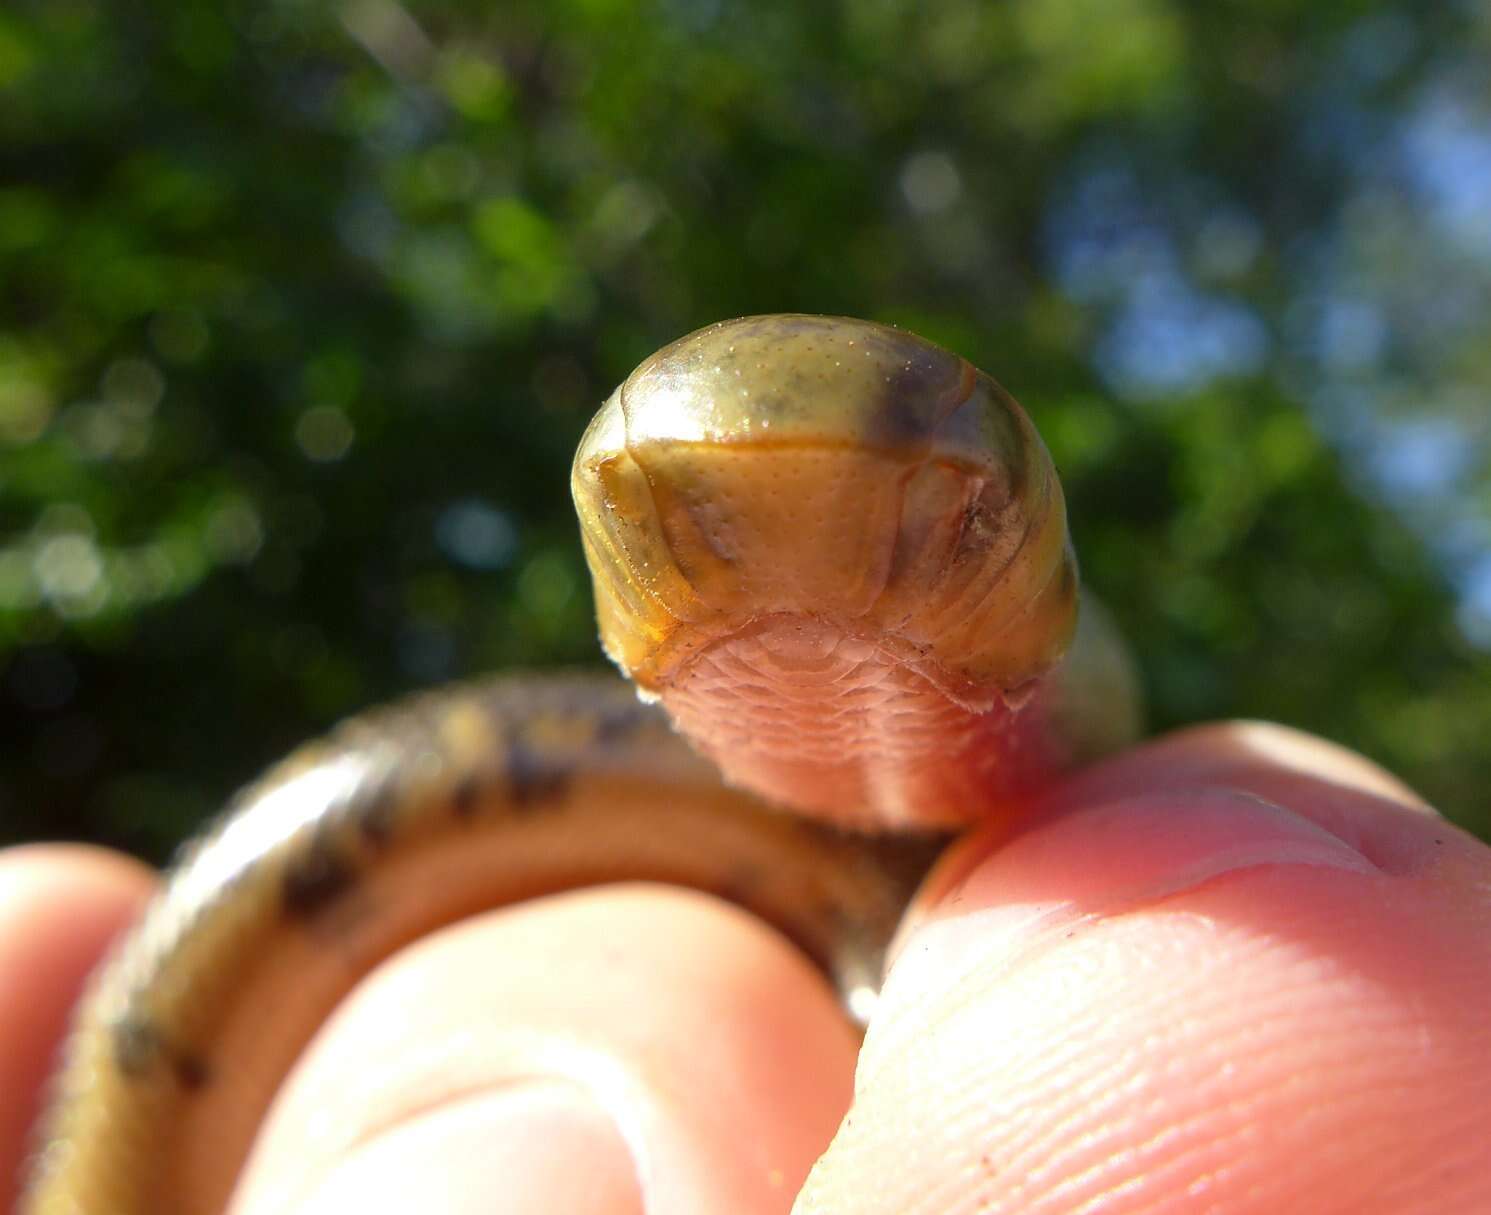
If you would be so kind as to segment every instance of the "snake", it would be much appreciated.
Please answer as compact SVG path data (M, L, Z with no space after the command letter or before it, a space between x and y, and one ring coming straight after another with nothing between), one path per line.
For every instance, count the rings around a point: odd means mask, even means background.
M899 328L850 318L787 314L724 321L681 338L647 358L605 402L579 442L570 480L605 653L632 682L589 674L510 674L440 689L352 718L280 762L230 800L216 822L178 854L158 896L87 983L50 1086L20 1211L25 1215L206 1215L223 1210L277 1087L331 1009L376 965L422 935L484 910L586 885L646 879L702 890L750 910L796 944L838 989L849 1016L862 1024L873 1008L887 946L909 899L951 832L1020 814L1062 771L1127 744L1141 729L1134 670L1110 617L1080 586L1058 473L1029 416L995 380L958 355Z

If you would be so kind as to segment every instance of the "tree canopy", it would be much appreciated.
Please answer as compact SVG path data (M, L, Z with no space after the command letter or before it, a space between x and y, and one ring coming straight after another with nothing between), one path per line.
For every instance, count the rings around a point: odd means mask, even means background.
M566 486L569 455L590 413L635 363L663 342L723 316L786 310L852 314L900 323L955 348L1002 380L1036 418L1065 477L1083 570L1135 641L1156 728L1231 714L1275 718L1363 748L1479 831L1491 826L1491 79L1491 20L1482 6L1351 0L1044 0L1040 3L674 0L341 0L18 0L0 10L0 737L0 834L93 836L158 856L241 779L340 716L404 690L481 671L600 661Z

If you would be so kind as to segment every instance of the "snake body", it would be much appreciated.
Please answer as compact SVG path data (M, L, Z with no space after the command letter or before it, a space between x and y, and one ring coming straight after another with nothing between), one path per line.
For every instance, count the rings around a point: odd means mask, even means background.
M1080 612L1058 481L1034 429L1008 395L957 357L901 331L841 318L786 316L727 322L682 339L643 364L602 408L576 453L574 487L606 651L695 743L696 751L621 682L593 677L504 678L435 692L354 719L295 753L237 796L214 827L183 851L158 899L94 978L78 1010L42 1129L23 1215L202 1215L223 1210L276 1087L329 1010L378 962L424 933L484 909L583 885L642 878L695 887L748 907L797 943L839 987L851 1014L863 1018L873 1000L885 946L939 839L924 832L1003 812L1066 765L1120 744L1138 729L1132 682L1118 642L1095 606ZM813 816L784 814L737 785Z

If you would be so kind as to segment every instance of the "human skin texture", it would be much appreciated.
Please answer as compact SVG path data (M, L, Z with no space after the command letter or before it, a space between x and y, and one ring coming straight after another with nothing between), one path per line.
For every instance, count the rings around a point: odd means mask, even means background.
M1491 1103L1491 850L1435 815L1397 781L1361 758L1283 728L1247 724L1195 728L1090 767L1033 799L1021 826L974 833L940 861L902 926L886 986L863 1046L821 976L785 941L738 909L697 894L644 885L594 889L480 916L409 947L363 981L316 1040L279 1097L234 1203L234 1214L389 1210L635 1212L992 1213L1482 1212L1491 1209L1491 1165L1483 1134ZM86 966L135 914L151 880L136 864L89 850L31 847L0 858L0 990L11 993L0 1043L0 1091L19 1095L0 1122L0 1161L12 1186L43 1079Z

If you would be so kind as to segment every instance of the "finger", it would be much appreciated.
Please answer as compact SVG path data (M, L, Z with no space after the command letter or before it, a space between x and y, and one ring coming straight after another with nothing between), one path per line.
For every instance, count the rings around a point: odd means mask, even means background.
M0 991L3 995L3 1029L0 1039L0 1141L0 1210L9 1210L16 1199L24 1157L33 1145L28 1138L43 1101L45 1080L55 1061L69 1013L86 977L114 936L136 916L154 887L154 875L140 863L101 849L73 846L26 846L0 851Z
M1491 1098L1491 850L1431 814L1399 784L1364 761L1290 731L1246 724L1175 736L1084 774L1053 794L1048 816L1012 840L972 839L945 860L907 929L862 1056L853 1111L805 1187L800 1212L1078 1212L1439 1212L1491 1210L1491 1164L1483 1129Z
M847 1106L857 1041L823 980L790 945L747 914L703 895L659 887L626 885L556 897L463 922L399 954L361 986L322 1032L280 1095L233 1207L237 1215L357 1211L534 1212L760 1215L785 1210Z

